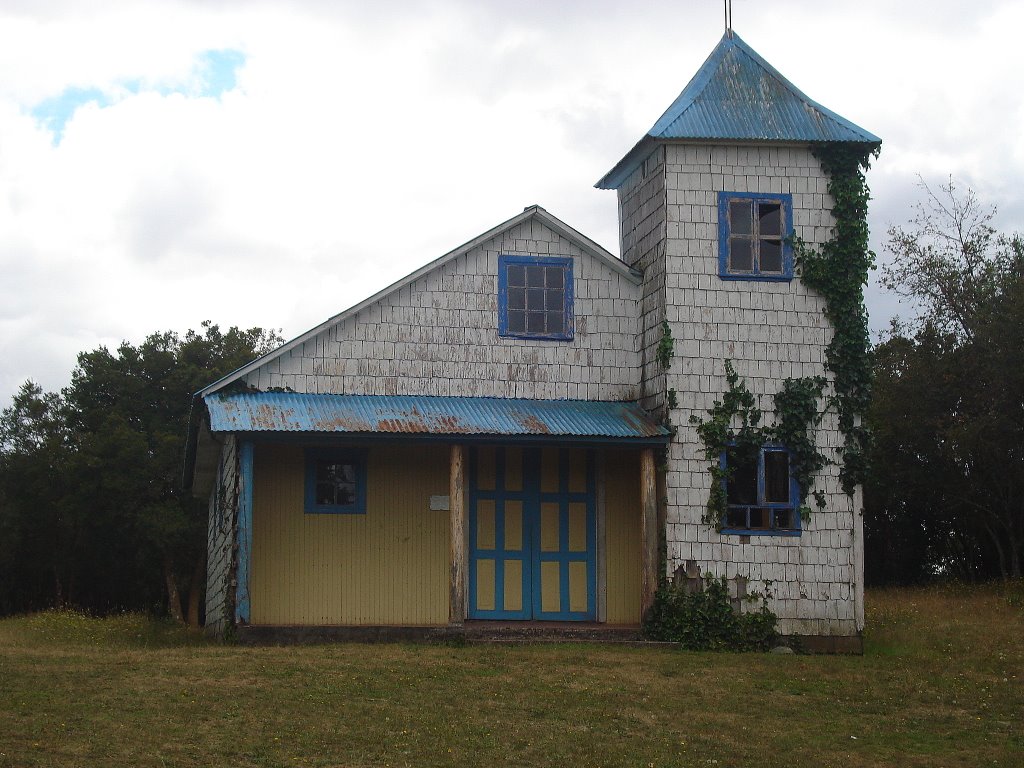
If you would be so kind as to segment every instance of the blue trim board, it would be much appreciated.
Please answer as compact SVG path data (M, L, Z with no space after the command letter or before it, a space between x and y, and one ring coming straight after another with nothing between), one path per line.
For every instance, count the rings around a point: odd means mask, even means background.
M244 440L239 444L239 484L237 534L237 563L235 609L235 623L250 623L251 608L249 583L252 546L253 482L254 448L252 441Z
M572 340L574 336L574 292L573 261L572 257L547 257L501 254L498 258L498 333L500 337L523 338L541 340L561 341ZM509 266L529 266L560 267L564 268L563 299L563 325L564 331L556 333L541 333L525 331L510 331L508 327L508 270Z
M643 447L664 445L670 441L669 435L649 438L583 437L540 435L509 436L488 434L474 435L439 435L408 433L367 433L281 432L242 432L258 444L301 445L311 447L327 447L348 445L441 443L447 445L453 442L477 445L525 445L590 447L599 446Z
M587 492L569 492L569 461L568 450L559 450L559 490L555 492L539 492L538 502L555 502L559 504L559 548L557 552L542 552L540 546L539 503L534 533L534 568L536 583L540 584L541 562L559 562L560 592L560 603L566 609L554 612L543 612L541 589L534 590L534 617L542 620L591 621L596 618L596 521L595 486L592 482L594 460L592 452L586 452L587 472ZM569 566L570 562L585 562L587 578L587 611L569 611ZM569 552L569 503L586 503L587 552ZM541 475L538 467L538 480Z
M717 193L718 217L719 277L724 280L745 281L785 282L792 281L794 264L792 244L790 238L793 233L793 214L792 195L788 193L757 193L721 191ZM748 200L760 202L780 203L783 211L783 232L781 236L782 244L783 269L782 274L762 274L756 270L749 273L729 273L728 268L729 242L730 232L729 203L734 200Z
M478 451L470 451L469 532L470 539L469 576L469 618L487 619L523 620L532 618L529 597L532 591L532 573L527 562L531 555L529 536L531 515L531 498L535 498L528 485L530 475L527 465L523 467L523 488L519 491L509 491L504 487L506 451L502 448L495 448L495 488L492 492L478 489ZM510 560L522 561L523 586L520 611L504 611L504 589L505 563ZM478 610L477 564L479 559L493 560L495 564L495 610ZM505 506L507 501L522 501L522 549L509 552L505 548ZM478 524L477 505L480 500L493 500L495 505L495 549L478 548ZM523 456L524 465L529 461L530 453L526 452Z

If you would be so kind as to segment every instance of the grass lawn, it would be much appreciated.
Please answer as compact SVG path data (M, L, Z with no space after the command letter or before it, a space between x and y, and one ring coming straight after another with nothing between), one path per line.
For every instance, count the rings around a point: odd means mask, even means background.
M503 765L600 766L1024 766L1024 590L1018 585L869 592L865 657L707 654L594 645L489 646L344 645L277 648L245 648L208 643L167 624L133 615L96 620L62 612L0 620L0 766L486 766Z

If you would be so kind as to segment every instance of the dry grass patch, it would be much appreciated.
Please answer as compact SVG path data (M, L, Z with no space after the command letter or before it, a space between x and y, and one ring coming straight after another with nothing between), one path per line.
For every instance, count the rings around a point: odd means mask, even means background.
M870 593L866 656L840 657L704 654L591 645L477 646L344 645L277 648L246 648L207 644L173 626L136 616L99 620L61 613L0 620L0 766L122 765L127 766L448 766L538 765L633 766L1021 766L1024 650L1024 602L1002 588L956 588L886 591Z

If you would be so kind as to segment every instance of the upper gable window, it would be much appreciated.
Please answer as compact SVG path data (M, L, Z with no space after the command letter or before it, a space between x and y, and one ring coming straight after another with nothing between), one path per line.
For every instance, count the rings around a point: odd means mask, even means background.
M723 279L742 280L791 280L793 275L793 261L792 250L786 238L792 233L792 196L788 194L772 194L720 192L718 196L719 228L719 274Z
M544 257L500 255L498 262L498 288L499 336L553 340L569 340L573 338L573 280L572 259L567 257Z

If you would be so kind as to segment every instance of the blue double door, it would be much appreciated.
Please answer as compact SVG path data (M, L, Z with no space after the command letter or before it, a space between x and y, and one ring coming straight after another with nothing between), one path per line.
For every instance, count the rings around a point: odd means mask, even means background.
M596 545L595 476L593 452L584 448L480 447L471 450L469 473L469 619L592 621L596 618Z

